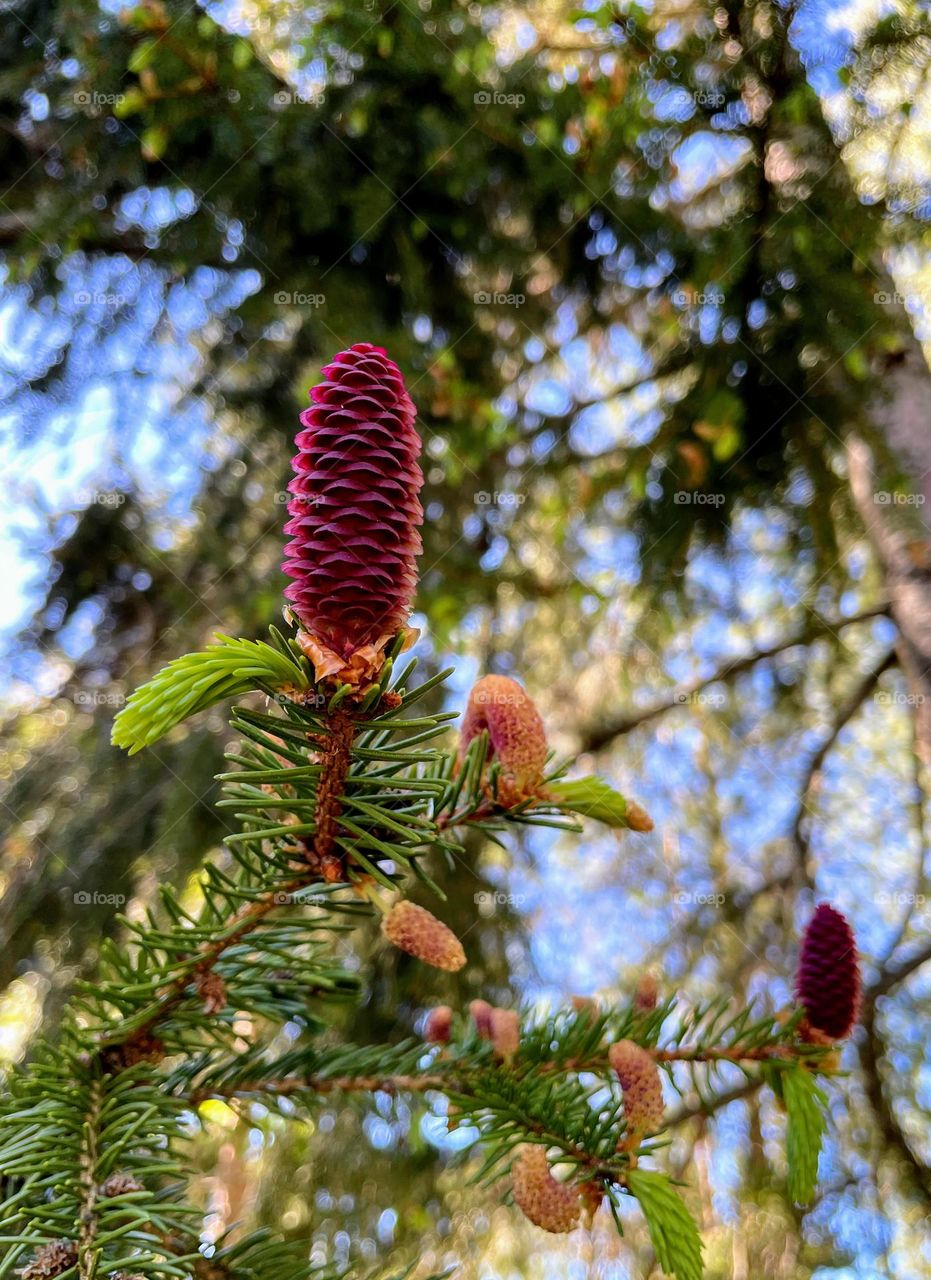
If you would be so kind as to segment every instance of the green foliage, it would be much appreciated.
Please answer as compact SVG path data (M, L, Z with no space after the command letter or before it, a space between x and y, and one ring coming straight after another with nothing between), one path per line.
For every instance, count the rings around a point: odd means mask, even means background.
M186 718L221 701L257 690L272 694L288 688L297 694L308 691L311 684L305 660L296 653L258 641L235 639L217 634L217 643L204 651L187 654L172 661L148 682L137 689L115 719L111 739L114 745L128 749L130 755L153 743Z
M797 1204L806 1205L811 1202L817 1181L819 1156L826 1124L826 1096L809 1071L796 1067L780 1073L781 1094L787 1110L787 1139L788 1182L790 1198Z
M696 1224L666 1176L658 1172L637 1168L627 1174L627 1185L640 1204L647 1222L651 1240L661 1267L678 1280L702 1280L702 1247Z
M165 1238L196 1240L199 1212L183 1202L179 1177L182 1168L168 1146L178 1130L180 1104L163 1094L145 1066L139 1065L115 1075L108 1074L84 1052L81 1038L72 1024L58 1049L41 1048L29 1072L15 1078L0 1114L0 1168L10 1187L3 1201L2 1276L8 1276L32 1249L56 1238L74 1239L77 1226L87 1217L87 1255L98 1260L104 1274L125 1267L145 1275L188 1277L190 1258L196 1255L196 1243L176 1256L165 1253ZM138 1179L141 1189L107 1197L104 1184L115 1173Z
M548 792L561 808L592 818L613 827L627 827L628 800L597 775L570 781L564 780L548 785Z
M143 690L116 736L139 747L190 711L246 686L267 690L301 684L301 696L280 698L271 713L236 706L231 720L242 741L230 756L220 805L240 826L226 836L226 855L204 867L199 910L163 887L159 912L123 922L124 940L104 944L95 980L78 984L59 1049L41 1049L31 1070L14 1081L4 1112L0 1159L6 1197L1 1277L52 1239L74 1241L81 1276L123 1269L137 1274L188 1277L200 1256L195 1241L198 1215L185 1197L185 1116L211 1097L287 1098L289 1115L334 1091L440 1090L474 1126L482 1148L478 1178L495 1179L509 1166L517 1146L529 1140L556 1149L579 1183L600 1187L612 1200L629 1191L641 1203L660 1264L678 1280L697 1280L701 1273L698 1230L666 1178L637 1164L652 1148L625 1144L624 1100L611 1069L607 1049L615 1040L633 1038L668 1068L675 1061L694 1073L723 1057L761 1079L767 1055L793 1053L795 1026L718 999L680 1013L668 1002L649 1012L630 1006L524 1018L517 1055L503 1056L470 1019L459 1018L449 1046L428 1055L420 1042L360 1046L328 1044L326 1005L359 996L364 984L339 956L339 936L372 916L375 882L394 893L412 876L435 888L422 863L428 851L461 852L450 833L474 826L496 838L509 824L533 822L566 825L565 810L581 811L618 826L626 813L625 801L597 777L566 784L557 768L546 799L502 807L485 734L474 739L461 762L438 745L452 713L411 714L411 707L444 680L446 671L410 690L413 662L395 674L400 636L377 681L364 695L313 683L290 643L273 631L274 646L221 639L215 649L174 662ZM262 1232L219 1244L210 1259L222 1275L249 1280L294 1280L314 1274L302 1253ZM789 1147L793 1189L806 1189L812 1179L812 1108L819 1093L800 1069L779 1074L790 1113ZM111 1195L100 1189L116 1172L134 1180ZM287 1022L292 1046L282 1055L276 1032ZM243 1044L243 1017L257 1028L251 1043Z

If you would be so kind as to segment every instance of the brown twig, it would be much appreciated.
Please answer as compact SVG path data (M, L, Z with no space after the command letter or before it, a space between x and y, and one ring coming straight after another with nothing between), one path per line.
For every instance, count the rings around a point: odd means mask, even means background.
M710 675L678 687L642 710L621 714L605 724L591 726L581 732L582 751L594 751L601 749L613 740L675 708L687 703L694 696L715 683L730 680L750 670L757 664L792 648L806 645L823 636L863 621L889 614L889 604L882 603L846 618L825 618L815 615L802 628L775 644L757 649L747 655L726 661Z
M806 829L805 818L809 811L808 799L811 793L818 785L822 768L827 757L843 730L875 688L881 676L897 663L896 650L892 647L862 677L848 696L837 709L830 726L829 732L810 758L800 792L800 796L792 827L792 838L796 853L796 868L806 886L811 887L814 881L808 863L810 844L810 829Z

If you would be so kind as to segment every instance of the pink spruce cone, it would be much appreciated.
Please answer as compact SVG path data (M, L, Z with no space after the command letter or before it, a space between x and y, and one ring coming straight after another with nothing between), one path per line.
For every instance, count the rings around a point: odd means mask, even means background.
M428 1013L424 1027L424 1039L430 1043L444 1044L449 1042L451 1035L453 1012L449 1006L445 1005L433 1007Z
M489 737L489 760L498 760L502 771L497 798L504 807L510 808L540 793L548 749L544 725L535 705L522 686L512 679L498 675L486 675L477 681L470 693L462 725L459 747L460 761L472 740L487 729Z
M833 1040L844 1039L856 1023L860 1004L861 982L854 934L846 918L829 904L821 903L817 907L805 931L802 942L796 979L796 995L806 1014L810 1027Z
M481 1039L491 1041L493 1037L492 1019L493 1007L486 1001L482 999L476 999L470 1002L469 1011L475 1023L478 1034Z
M499 1057L509 1061L518 1052L520 1045L520 1020L517 1011L494 1007L491 1011L491 1038L495 1053Z
M300 415L304 429L297 434L286 532L292 539L285 548L284 572L294 579L284 591L303 630L302 645L316 666L318 678L333 674L354 684L372 676L383 663L385 646L407 623L417 583L415 561L423 546L418 529L424 519L419 494L424 479L417 461L422 446L414 425L416 412L398 368L381 347L359 342L336 356L322 371L325 380L310 390L311 406Z

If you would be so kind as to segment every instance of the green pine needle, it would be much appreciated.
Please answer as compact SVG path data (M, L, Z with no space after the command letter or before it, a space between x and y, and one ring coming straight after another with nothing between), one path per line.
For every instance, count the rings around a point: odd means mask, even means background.
M310 680L296 658L290 658L274 647L263 642L231 638L218 633L216 644L203 651L190 653L172 661L152 679L135 691L114 721L111 740L115 746L126 748L131 755L153 743L186 718L225 699L240 697L252 691L294 688L303 692L311 688Z
M702 1280L702 1244L696 1224L667 1177L662 1173L640 1169L632 1169L627 1176L628 1187L638 1201L646 1219L652 1244L663 1271L679 1280Z

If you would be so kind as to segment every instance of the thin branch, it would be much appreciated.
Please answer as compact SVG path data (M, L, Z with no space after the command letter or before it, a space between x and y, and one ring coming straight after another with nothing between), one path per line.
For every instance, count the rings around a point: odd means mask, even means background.
M810 887L812 883L811 869L808 864L810 848L811 822L805 824L806 815L810 818L809 797L820 782L821 771L827 757L843 730L875 688L881 676L897 663L896 652L894 648L886 652L874 666L864 674L859 682L837 709L827 735L810 758L801 788L799 801L792 827L792 837L796 853L796 863L797 871L806 885Z
M104 1086L102 1080L95 1080L91 1086L89 1107L82 1133L79 1161L79 1178L80 1210L78 1222L78 1267L81 1280L93 1280L96 1270L96 1240L98 1221L96 1212L98 1151L97 1144L101 1112L104 1096Z
M339 1076L313 1075L233 1082L228 1085L205 1086L184 1095L193 1106L209 1098L243 1097L254 1094L269 1094L281 1097L310 1093L325 1095L335 1092L387 1093L449 1091L467 1095L473 1091L470 1071L452 1064L449 1073L435 1069L443 1064L441 1058L429 1072L422 1074ZM754 1063L777 1060L791 1061L799 1057L792 1045L778 1044L745 1049L722 1047L689 1047L666 1049L643 1046L657 1063L741 1062ZM542 1074L593 1074L609 1077L614 1073L606 1054L589 1058L543 1064L539 1069ZM805 1060L810 1061L810 1046L806 1046Z
M671 1128L697 1117L708 1117L734 1102L750 1097L764 1085L765 1081L762 1076L741 1083L730 1090L709 1099L701 1099L693 1104L686 1104L668 1114L664 1119L664 1127Z
M789 649L810 644L817 639L851 625L889 614L889 604L884 602L848 617L838 618L825 618L815 615L795 633L772 645L760 648L744 656L728 660L708 676L678 687L643 710L633 711L618 716L607 724L591 726L581 732L583 751L599 751L615 738L621 736L671 710L686 703L694 696L715 683L730 680L750 670L758 663L772 658Z
M908 1182L924 1203L926 1210L931 1210L931 1171L912 1149L898 1121L884 1085L879 1062L886 1056L886 1047L875 1023L875 1004L871 1000L866 1006L862 1022L865 1032L860 1055L865 1078L866 1091L886 1148L896 1153L901 1157Z
M931 959L931 942L895 964L887 964L883 966L877 978L868 988L867 997L870 1002L875 1002L878 998L887 994Z
M918 740L917 718L913 713L912 720L913 737L912 762L912 778L914 789L914 798L912 806L918 843L918 855L914 876L914 890L892 941L887 950L882 967L892 958L906 935L920 897L925 878L927 850L926 828L924 810L925 795L923 788L922 765Z
M100 1037L103 1056L108 1065L119 1067L131 1064L136 1055L161 1056L156 1034L157 1029L188 997L192 984L200 991L224 955L258 927L269 914L294 895L314 884L345 879L345 867L333 851L335 823L340 811L350 760L351 743L359 725L343 710L337 709L328 719L328 733L319 737L321 772L318 784L318 797L315 836L306 846L307 868L286 883L262 894L241 906L212 941L199 949L196 959L173 980L159 997L148 1017L140 1024L128 1028L118 1023Z

